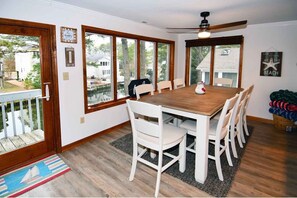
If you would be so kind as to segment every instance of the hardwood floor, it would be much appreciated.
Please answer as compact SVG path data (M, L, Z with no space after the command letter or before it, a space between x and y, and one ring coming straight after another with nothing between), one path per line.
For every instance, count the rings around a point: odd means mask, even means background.
M136 197L153 196L154 192L156 177L156 171L138 163L135 178L133 182L128 181L131 165L131 157L109 145L109 143L131 131L130 124L127 124L122 127L114 129L111 133L107 133L93 140L71 150L62 153L61 156L73 170L43 185L24 194L25 197L60 196L82 196L113 197ZM245 196L297 196L297 133L288 133L277 131L271 124L265 124L255 121L248 121L249 125L254 126L254 130L249 142L246 146L246 150L228 195L232 197ZM159 196L173 197L186 197L209 196L209 195L163 172L162 176Z

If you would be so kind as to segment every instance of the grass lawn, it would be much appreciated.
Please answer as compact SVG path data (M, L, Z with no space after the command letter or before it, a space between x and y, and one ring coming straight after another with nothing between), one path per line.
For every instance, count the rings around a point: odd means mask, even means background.
M4 82L4 88L0 88L0 93L4 93L13 92L27 90L22 87L17 86L5 81Z

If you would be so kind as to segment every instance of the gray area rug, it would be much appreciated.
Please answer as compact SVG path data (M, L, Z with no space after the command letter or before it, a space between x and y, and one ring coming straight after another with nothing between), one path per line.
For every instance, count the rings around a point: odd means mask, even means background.
M179 172L179 164L177 163L168 168L165 172L170 175L179 179L191 185L196 187L201 190L206 192L210 195L217 197L223 197L227 196L229 190L232 184L233 179L240 164L240 161L243 155L246 144L244 144L244 148L240 148L237 142L236 142L238 158L234 158L232 155L233 168L228 165L227 159L225 154L221 155L221 163L224 181L220 181L218 177L214 160L208 160L208 175L206 180L204 184L201 184L195 181L194 174L195 154L187 152L186 161L186 171L183 173ZM120 150L132 156L132 134L128 134L114 141L110 144ZM144 158L148 159L154 163L157 164L158 157L151 159L148 154ZM213 145L209 143L209 153L213 155L214 149ZM190 137L192 136L187 136L187 144L190 144L195 139ZM179 149L176 147L169 151L170 153L177 154ZM248 140L252 133L253 128L248 125L250 136L245 138L247 142ZM165 164L168 159L164 156L163 160Z

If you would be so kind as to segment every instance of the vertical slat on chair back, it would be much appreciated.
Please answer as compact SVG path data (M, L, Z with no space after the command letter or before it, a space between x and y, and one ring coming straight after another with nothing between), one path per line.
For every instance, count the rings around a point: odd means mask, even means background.
M136 96L138 101L140 99L140 95L146 93L151 93L149 94L154 95L154 89L152 84L140 84L142 85L137 85L139 86L135 87Z
M154 105L138 101L135 101L127 100L128 108L131 122L132 126L133 134L134 132L138 133L138 132L146 134L152 136L156 137L160 137L160 132L163 126L162 113L161 106ZM158 121L156 122L152 121L149 119L155 119ZM143 119L143 117L149 118L147 119Z
M159 93L161 93L162 88L163 89L167 89L172 90L172 85L171 81L162 81L158 83L157 84L157 88Z
M238 99L239 95L237 93L236 96L233 97L229 99L227 99L225 103L220 117L219 122L217 126L216 133L216 137L219 137L217 138L218 144L221 139L222 139L228 134L231 118L232 112L233 114L234 107ZM217 134L219 133L220 135Z

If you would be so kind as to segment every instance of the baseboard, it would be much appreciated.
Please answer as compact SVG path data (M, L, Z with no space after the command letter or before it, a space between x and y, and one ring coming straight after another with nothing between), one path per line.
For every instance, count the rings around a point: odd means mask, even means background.
M103 135L110 132L111 131L115 129L120 128L125 125L129 122L131 121L127 121L127 122L122 123L118 125L112 127L108 129L104 130L92 135L77 141L62 147L62 152L64 152L68 150L70 150L87 142L91 141L91 140Z
M273 124L273 120L266 119L252 116L247 116L247 119L250 120L256 121L268 124Z

